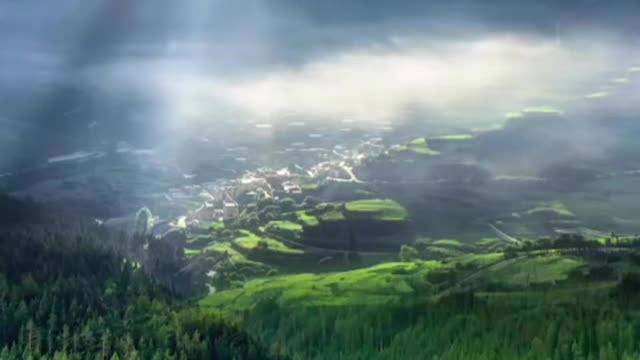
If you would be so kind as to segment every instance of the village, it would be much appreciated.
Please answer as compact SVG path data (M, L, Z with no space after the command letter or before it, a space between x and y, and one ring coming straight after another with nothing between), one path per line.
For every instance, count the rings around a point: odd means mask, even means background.
M316 189L321 185L329 185L333 183L362 183L353 172L353 168L361 164L367 157L378 155L385 150L380 138L373 138L358 142L352 149L336 144L331 151L326 151L327 158L307 168L294 164L278 169L263 167L247 172L235 179L220 179L213 181L170 188L162 196L171 207L183 213L166 219L155 219L153 230L154 235L160 236L173 229L192 229L232 220L240 216L243 211L255 209L258 202L265 199L279 200L285 198L291 198L299 202L305 197L305 191Z

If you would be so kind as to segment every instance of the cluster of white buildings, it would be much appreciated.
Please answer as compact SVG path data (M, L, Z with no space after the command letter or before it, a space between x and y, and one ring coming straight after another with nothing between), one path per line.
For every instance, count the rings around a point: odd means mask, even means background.
M187 209L192 209L186 216L186 226L208 222L220 222L238 217L241 212L241 208L248 207L263 199L302 195L302 189L295 180L300 176L286 169L274 170L267 168L261 168L252 172L248 172L241 177L231 181L218 181L169 189L163 196L170 202Z
M357 149L350 150L341 146L336 146L333 151L322 149L328 154L335 155L337 159L320 162L306 169L296 165L276 170L266 167L260 168L246 173L238 179L211 182L170 189L164 195L169 202L190 210L186 217L187 226L194 222L220 222L238 217L243 209L256 204L262 199L290 197L296 198L304 196L301 184L301 176L311 178L316 182L360 182L353 173L351 169L361 161L364 154L381 152L384 148L381 138L372 138L358 145Z

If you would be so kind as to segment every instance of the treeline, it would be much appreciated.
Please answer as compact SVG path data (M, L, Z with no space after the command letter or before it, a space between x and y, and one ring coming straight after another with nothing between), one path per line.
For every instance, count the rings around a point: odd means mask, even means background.
M606 248L618 248L635 249L640 248L640 237L619 237L614 234L610 237L602 239L602 241L590 240L579 234L563 234L556 238L542 238L535 241L524 241L519 245L510 245L504 248L505 255L509 257L514 255L520 251L528 252L528 251L556 249L561 250L566 249L586 251L593 250L597 251Z
M281 309L274 303L264 299L253 313L245 318L247 326L265 342L272 344L271 351L297 359L334 360L342 359L369 360L427 359L432 360L511 360L515 359L534 360L623 360L640 359L640 319L623 310L614 300L596 301L578 294L574 303L555 304L532 297L521 301L484 302L467 293L446 298L436 304L396 305L350 308L338 308L334 307Z
M265 352L244 333L234 326L212 318L190 317L185 300L179 299L150 279L137 264L126 260L118 250L124 245L111 242L101 228L89 221L78 220L68 221L48 216L53 221L42 221L39 213L36 222L28 210L14 223L10 223L0 229L0 360L29 359L267 359ZM11 209L1 205L6 198L0 200L0 209Z

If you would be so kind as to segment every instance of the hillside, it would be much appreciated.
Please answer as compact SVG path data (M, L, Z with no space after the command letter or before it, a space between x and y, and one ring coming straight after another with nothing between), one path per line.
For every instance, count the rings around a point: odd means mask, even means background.
M54 220L44 221L24 214L20 219L21 228L1 226L0 234L0 359L124 359L179 358L194 359L207 358L268 359L261 347L241 330L216 318L192 318L188 311L179 317L176 312L187 309L183 299L157 283L138 265L121 256L122 245L111 241L94 222L80 219L62 219L59 213ZM2 197L0 201L0 210L8 203L22 207L33 206L16 200ZM46 208L40 208L50 219L54 217Z
M332 273L288 275L248 282L242 287L206 297L198 303L200 314L213 314L238 321L263 341L274 344L272 348L276 353L311 359L354 359L443 358L506 359L566 356L570 358L610 356L622 352L632 357L640 355L640 349L629 340L638 336L633 327L639 324L637 319L620 320L637 307L632 288L640 279L640 268L635 255L631 252L604 258L598 254L609 253L606 249L575 251L574 246L560 240L546 249L519 250L515 255L496 253L481 255L464 255L444 261L420 261L389 263L358 270ZM597 245L583 242L585 248ZM550 342L550 336L558 339Z

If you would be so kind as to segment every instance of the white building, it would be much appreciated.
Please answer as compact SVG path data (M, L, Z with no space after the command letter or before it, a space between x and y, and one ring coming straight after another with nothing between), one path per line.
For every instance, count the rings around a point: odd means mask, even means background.
M287 193L290 194L301 194L302 192L302 190L299 185L289 181L282 183L283 190Z

